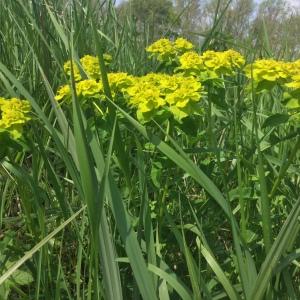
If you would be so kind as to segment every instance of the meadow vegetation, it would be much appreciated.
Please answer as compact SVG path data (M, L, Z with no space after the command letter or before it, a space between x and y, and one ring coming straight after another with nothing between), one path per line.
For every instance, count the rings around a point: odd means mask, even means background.
M0 299L144 299L148 300L161 299L235 299L300 299L300 227L300 66L299 43L292 39L294 31L280 44L272 34L269 20L262 17L267 6L262 5L256 19L248 6L237 6L244 1L207 1L205 21L195 24L195 1L188 2L153 0L153 6L143 1L132 0L117 7L113 1L0 0ZM238 7L244 7L254 27L262 30L239 33L235 22L242 20L234 14ZM296 15L289 15L298 26ZM204 31L191 32L193 26Z

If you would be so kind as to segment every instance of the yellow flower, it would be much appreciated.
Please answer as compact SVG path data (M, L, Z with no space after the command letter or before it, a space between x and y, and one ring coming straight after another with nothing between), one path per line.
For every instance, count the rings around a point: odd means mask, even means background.
M164 38L155 42L146 48L146 51L152 54L150 55L152 56L156 56L159 61L169 60L167 59L170 58L175 55L175 50L173 46L173 43L168 39Z
M76 90L77 96L81 96L85 98L91 98L98 97L103 91L102 83L92 79L88 79L86 80L82 80L78 82L76 82ZM65 100L66 101L70 101L72 96L70 85L64 85L59 88L55 97L57 101Z
M166 74L157 74L157 86L159 87L161 94L165 96L174 91L178 88L178 80L173 79L178 77L168 75Z
M129 105L137 108L137 117L142 121L148 121L156 111L158 109L165 104L165 100L161 97L159 88L148 82L142 80L140 81L136 80L134 85L127 89L128 103Z
M183 70L187 70L194 71L203 69L204 65L203 66L203 61L200 55L197 53L193 51L190 51L185 53L179 57L180 67L177 69Z
M82 96L88 98L90 98L99 97L100 93L103 93L103 87L101 82L98 82L92 79L86 79L88 80L83 80L77 83L76 86L76 91L78 96Z
M93 79L87 79L85 80L81 80L76 83L76 91L77 95L83 98L99 98L104 99L104 90L103 86L102 81L98 81ZM114 96L118 93L122 93L129 87L133 84L134 77L125 73L108 73L108 78L110 86L113 96ZM57 101L65 100L70 101L72 95L70 85L64 85L59 88L55 97Z
M300 120L300 75L299 68L297 74L296 71L293 73L297 75L295 75L291 76L291 82L285 84L285 85L292 90L290 90L284 93L285 97L285 106L293 116L293 119L298 120Z
M256 84L260 83L264 81L275 83L280 83L285 80L289 77L289 74L287 70L286 65L284 62L271 59L260 59L262 60L257 60L252 64L246 66L245 69L245 73L247 77L253 80Z
M190 42L183 38L177 38L174 43L174 46L175 50L176 50L181 53L181 52L185 52L190 50L194 48L194 45Z
M151 117L155 115L157 111L162 109L173 113L175 119L179 120L196 112L197 108L196 105L201 99L202 85L195 77L185 77L177 75L157 74L150 73L148 75L140 77L136 77L131 87L127 88L126 93L129 105L137 108L137 115L140 120L144 121L148 121Z
M292 80L291 82L287 83L286 84L287 87L295 89L300 89L300 75L299 73L296 75L292 76L291 80Z
M81 64L84 71L87 75L89 78L93 79L98 80L101 78L101 74L100 70L99 61L98 57L93 56L89 55L84 55L80 60L80 64ZM74 76L74 80L77 81L81 80L82 78L80 71L78 67L75 62L73 62ZM71 63L72 62L68 61L64 64L64 69L65 73L69 76L71 76ZM104 54L104 61L107 66L111 62L112 58L109 54Z
M234 50L230 49L228 50L223 52L223 54L230 63L232 69L233 68L242 68L244 66L245 62L245 58L238 52Z
M162 103L160 95L160 89L154 86L150 83L141 81L142 82L137 82L132 86L127 89L127 93L130 98L128 103L131 105L136 106L140 106L142 103L144 108L146 102L151 101L151 103L148 107L152 106L154 108L160 107Z
M285 67L288 73L291 77L296 75L299 74L300 66L300 59L292 62L289 62L285 63Z
M83 68L87 74L91 79L93 79L97 80L101 78L100 68L99 64L99 60L98 57L96 57L89 55L84 55L80 60L81 63Z
M31 110L30 103L26 100L21 100L17 98L13 98L9 99L0 98L0 132L5 131L9 132L12 137L16 139L20 138L22 134L22 130L25 123L31 119L29 115Z
M73 66L74 80L77 81L81 80L81 77L79 69L75 62L73 62ZM71 62L70 60L66 62L65 62L63 67L66 74L71 77Z
M140 81L151 84L157 87L159 87L161 83L162 78L168 78L169 76L169 75L161 73L148 73L147 75L140 77L136 77L135 81Z
M292 89L291 93L294 95L292 96L300 99L300 60L295 60L297 61L285 63L287 64L286 65L287 71L290 77L289 78L289 82L285 84L287 87Z
M240 53L231 49L226 51L220 52L209 50L200 55L193 51L190 51L185 53L179 57L180 67L176 69L183 72L187 75L199 76L202 80L213 79L217 78L223 75L231 76L235 73L236 69L240 68L244 65L245 61L244 57Z
M244 65L245 61L245 60L241 54L231 49L230 50L224 51L223 52L213 51L209 50L203 53L201 57L205 66L206 67L208 71L212 71L216 73L217 76L226 75L233 75L235 70L235 69L240 68Z
M193 44L183 38L177 38L174 43L168 39L164 38L163 38L159 40L158 40L146 48L147 52L151 53L150 57L154 56L160 61L165 61L174 60L176 56L178 56L194 48Z
M178 85L177 89L167 95L166 96L166 102L168 103L170 111L173 113L175 119L180 120L196 112L197 108L196 107L197 102L201 101L201 96L202 88L201 83L193 77L179 77L181 76L175 77L174 75L174 79Z
M117 73L108 73L108 79L111 90L114 97L114 94L118 93L122 93L129 87L133 84L133 80L134 80L133 76L126 74L128 73L119 72Z
M226 64L226 67L230 67L230 65L226 58L223 54L223 52L219 52L208 50L203 53L201 57L206 68L214 70L218 70L220 68L225 66Z
M55 97L56 102L57 101L64 100L70 100L71 98L71 90L69 85L65 85L60 87L59 88Z
M149 112L154 110L164 105L165 103L165 101L159 95L159 91L152 90L148 90L143 93L139 94L142 98L138 105L138 110L143 113Z

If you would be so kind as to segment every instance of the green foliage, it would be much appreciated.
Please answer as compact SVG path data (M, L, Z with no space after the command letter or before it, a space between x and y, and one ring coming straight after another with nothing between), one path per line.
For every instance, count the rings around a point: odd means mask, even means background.
M233 51L212 51L195 54L205 61L186 69L189 77L201 75L201 102L187 117L175 119L166 107L142 122L136 119L136 106L128 107L122 92L133 76L138 83L151 72L162 73L172 82L181 62L175 56L166 64L147 59L146 47L149 40L166 29L179 33L170 1L155 1L154 7L147 1L129 1L135 10L140 10L138 25L129 15L119 19L112 1L15 1L0 1L0 97L27 99L32 107L31 119L23 129L22 137L15 139L7 132L0 132L0 299L280 299L300 299L299 251L300 175L298 101L298 76L293 77L292 86L285 86L285 79L264 64L256 69L257 79L263 81L263 87L258 94L250 70L247 78L243 72L244 60ZM233 48L226 40L218 41L227 22L226 15L231 8L216 0L217 8L213 24L201 44L202 50L215 45L215 50ZM266 26L263 48L247 50L252 62L257 53L265 53L265 43L269 38ZM55 93L62 84L67 86L60 93L67 96L67 101L58 103ZM238 64L228 66L228 57L236 57ZM105 52L113 55L109 66ZM180 94L177 104L185 98ZM162 2L164 9L157 11ZM153 23L157 25L150 34ZM252 48L245 44L242 49ZM200 91L199 82L195 91ZM273 82L269 86L264 80ZM188 87L185 94L193 89Z
M171 28L175 24L179 22L176 19L176 13L172 1L168 0L130 0L121 4L118 9L121 17L125 19L129 15L132 17L134 22L136 22L138 31L142 33L148 32L150 39L153 40L158 38Z

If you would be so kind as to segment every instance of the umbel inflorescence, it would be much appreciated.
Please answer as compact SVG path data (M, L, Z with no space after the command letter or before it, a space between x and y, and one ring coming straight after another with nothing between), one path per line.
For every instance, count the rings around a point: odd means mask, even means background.
M17 139L21 137L24 125L31 119L30 114L31 108L30 104L27 100L23 100L16 98L5 99L0 97L0 132L8 132L13 139Z
M183 38L179 38L174 41L164 38L155 42L146 48L150 58L156 59L161 63L169 67L167 73L150 73L143 76L135 76L120 72L108 73L108 79L114 101L121 100L129 110L135 110L138 119L143 122L147 122L157 115L164 115L168 118L171 117L180 122L185 118L201 112L201 101L205 96L208 85L219 84L233 77L238 73L243 74L249 79L249 86L253 86L257 93L271 90L274 86L279 85L285 89L285 103L283 103L290 112L298 114L300 107L300 60L293 62L278 61L271 59L263 59L257 60L253 63L246 65L243 55L232 49L224 51L215 51L209 50L202 53L196 52L193 44ZM87 55L80 59L80 68L74 61L74 78L76 82L76 92L83 103L90 99L96 99L105 100L105 96L101 76L98 58ZM69 85L64 85L57 90L56 101L71 101L71 90ZM65 73L70 76L70 60L64 64ZM104 58L107 67L112 59L107 53ZM81 74L85 74L84 79Z
M179 38L174 41L167 39L161 39L146 48L150 58L156 59L159 63L166 66L166 73L150 73L143 76L135 76L122 72L111 72L107 74L112 96L114 101L131 111L135 111L137 118L144 123L157 116L163 116L163 120L171 118L179 122L188 117L201 114L203 110L201 106L203 101L207 94L208 87L216 85L225 87L225 83L238 74L248 79L248 92L262 93L270 90L279 85L284 92L283 104L287 110L298 121L300 117L300 60L289 62L271 59L259 59L250 64L246 64L243 55L232 49L224 51L215 51L209 50L198 54L193 44L183 38ZM106 98L103 85L98 58L90 55L86 55L76 62L67 61L64 65L64 70L67 76L71 77L71 67L73 63L73 73L77 95L83 105L92 103L95 107L99 108L98 103L105 103ZM0 97L0 132L7 132L13 139L21 138L24 125L31 119L30 114L31 107L28 101L15 98L6 99ZM67 84L58 88L55 98L58 102L70 102L72 97L71 85ZM112 58L109 54L104 54L104 63L108 69Z

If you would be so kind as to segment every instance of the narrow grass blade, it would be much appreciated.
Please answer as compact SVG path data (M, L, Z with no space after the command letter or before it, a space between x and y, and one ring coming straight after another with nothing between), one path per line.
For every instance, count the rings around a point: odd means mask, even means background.
M274 271L279 259L286 249L286 248L289 243L290 235L293 231L298 225L300 213L300 199L298 199L294 205L293 208L279 233L268 254L260 270L257 278L253 285L252 291L251 300L258 300L263 299L265 293L269 284L272 273Z
M17 270L38 251L47 243L58 233L62 230L71 222L78 216L83 212L86 207L85 206L75 213L68 219L64 222L48 235L37 244L20 259L7 271L0 277L0 285L2 284Z
M148 264L148 269L155 274L166 281L178 294L183 300L190 300L194 299L190 292L181 281L177 278L175 278L163 270L151 264Z
M214 257L205 247L203 244L202 245L199 238L197 243L198 247L202 254L205 259L210 266L212 270L216 275L217 278L224 288L228 296L231 300L236 300L241 299L237 293L235 289L228 279L226 275Z

